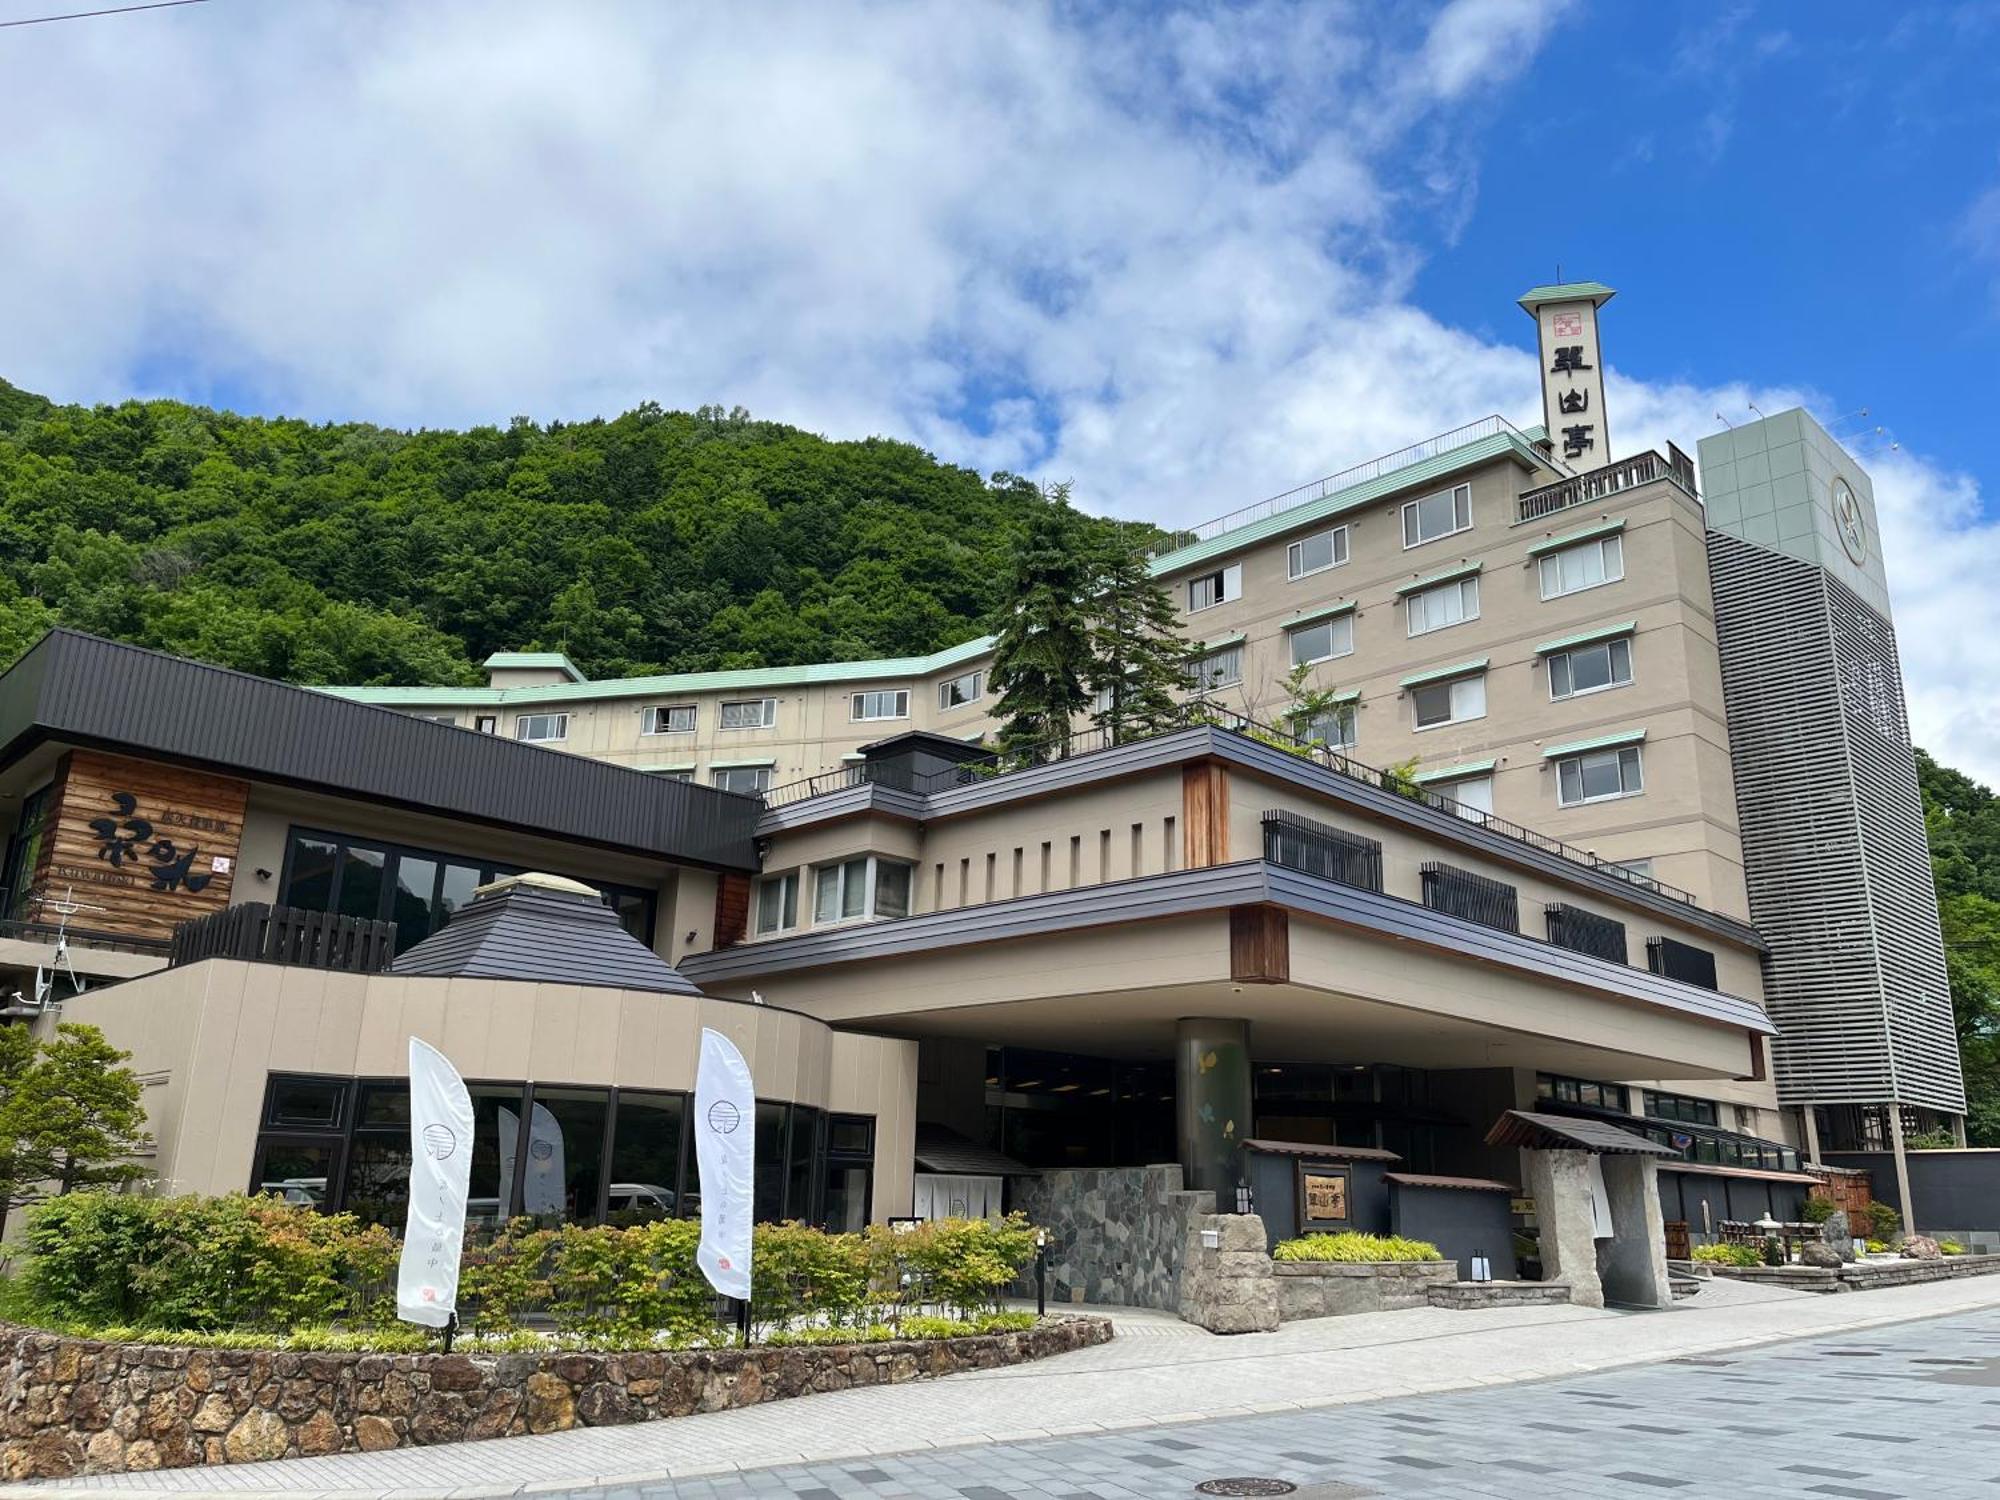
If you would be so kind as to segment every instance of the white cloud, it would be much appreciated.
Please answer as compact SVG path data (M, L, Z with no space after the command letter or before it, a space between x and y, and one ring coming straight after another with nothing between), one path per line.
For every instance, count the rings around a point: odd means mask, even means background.
M283 5L220 5L9 32L0 60L9 129L0 135L0 375L67 400L234 391L264 411L430 425L607 414L639 402L732 404L837 435L909 435L956 461L1073 479L1090 507L1180 523L1219 513L1495 410L1523 424L1540 418L1532 365L1517 347L1442 324L1412 304L1424 245L1461 223L1476 190L1477 128L1496 91L1526 73L1565 0L1459 0L1426 9L1263 0L1227 9L1093 9L974 0L703 9L647 5L293 0ZM2000 781L2000 714L1982 702L2000 615L1981 582L2000 575L2000 540L1966 479L1900 454L1875 465L1919 739L1953 760ZM1787 393L1613 381L1618 446L1696 437L1751 400L1776 411ZM1742 26L1734 11L1687 38L1680 62L1693 68ZM1964 230L1976 249L1991 227L1980 208Z

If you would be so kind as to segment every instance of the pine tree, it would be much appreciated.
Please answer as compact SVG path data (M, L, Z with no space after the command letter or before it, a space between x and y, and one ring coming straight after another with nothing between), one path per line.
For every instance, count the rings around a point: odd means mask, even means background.
M0 1105L0 1153L5 1159L5 1197L0 1199L0 1228L4 1228L6 1210L85 1187L119 1184L143 1177L146 1172L131 1159L150 1148L139 1080L125 1064L131 1055L112 1046L97 1027L78 1023L61 1023L33 1061L18 1072Z
M1089 706L1088 681L1094 676L1090 618L1086 606L1093 574L1084 521L1069 504L1069 486L1054 485L1030 518L1025 537L1005 582L995 624L996 639L990 681L999 698L994 710L1001 723L999 746L1009 755L1038 760L1066 754L1073 720Z
M1197 650L1185 639L1170 593L1150 571L1143 551L1128 532L1109 528L1096 550L1088 609L1092 666L1086 682L1099 704L1093 720L1113 744L1173 728L1185 719L1182 699Z

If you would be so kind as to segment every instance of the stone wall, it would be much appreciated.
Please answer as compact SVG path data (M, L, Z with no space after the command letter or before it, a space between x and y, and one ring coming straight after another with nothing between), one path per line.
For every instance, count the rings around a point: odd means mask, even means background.
M806 1394L1008 1365L1109 1341L1110 1323L1096 1318L1062 1316L1027 1331L938 1341L649 1353L479 1356L323 1354L211 1350L101 1343L0 1324L0 1480L13 1481L382 1449L636 1422L745 1406Z
M1477 1310L1490 1308L1544 1305L1566 1305L1570 1302L1569 1288L1560 1284L1520 1281L1492 1281L1479 1283L1467 1282L1431 1283L1426 1289L1427 1300L1430 1306L1455 1310Z
M1190 1224L1185 1248L1179 1312L1182 1319L1219 1335L1271 1331L1278 1327L1280 1316L1273 1262L1266 1246L1266 1229L1259 1215L1197 1215Z
M1429 1288L1455 1284L1458 1267L1451 1261L1362 1263L1281 1261L1274 1263L1279 1314L1285 1321L1428 1306Z
M1955 1256L1937 1260L1870 1260L1829 1268L1801 1265L1738 1267L1714 1264L1705 1268L1716 1276L1782 1286L1811 1292L1834 1293L1873 1289L2000 1273L2000 1254Z
M1182 1262L1189 1229L1196 1217L1214 1213L1213 1193L1183 1191L1179 1165L1155 1165L1138 1168L1053 1170L1012 1183L1012 1204L1048 1233L1048 1296L1051 1303L1094 1303L1180 1312ZM1032 1278L1015 1290L1030 1297L1035 1293Z

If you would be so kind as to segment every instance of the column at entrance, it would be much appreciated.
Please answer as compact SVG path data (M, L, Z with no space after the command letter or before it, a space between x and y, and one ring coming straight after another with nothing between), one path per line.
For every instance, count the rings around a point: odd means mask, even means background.
M1187 1189L1214 1191L1218 1206L1232 1204L1238 1169L1237 1146L1251 1131L1252 1109L1249 1023L1243 1019L1188 1017L1177 1021L1176 1058L1176 1108L1178 1149Z

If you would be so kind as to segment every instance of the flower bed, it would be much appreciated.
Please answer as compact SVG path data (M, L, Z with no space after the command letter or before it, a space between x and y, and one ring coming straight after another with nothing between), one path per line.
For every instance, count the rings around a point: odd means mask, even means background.
M0 1324L0 1479L11 1481L361 1451L636 1422L752 1405L814 1392L884 1384L1018 1363L1109 1341L1111 1324L1099 1318L1058 1316L1024 1330L942 1339L609 1353L467 1355L305 1352L114 1343Z

